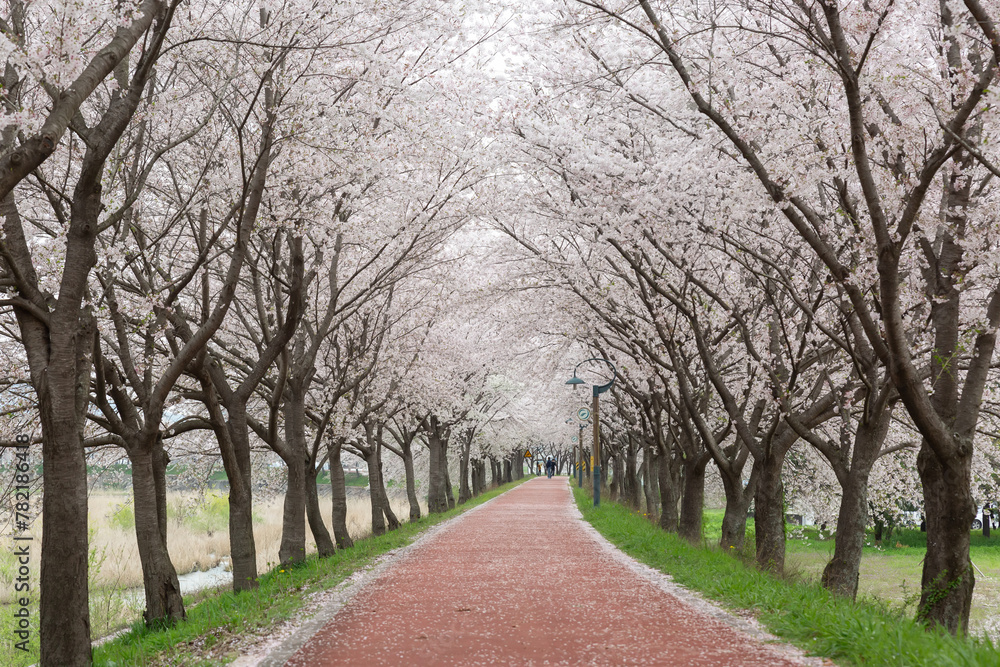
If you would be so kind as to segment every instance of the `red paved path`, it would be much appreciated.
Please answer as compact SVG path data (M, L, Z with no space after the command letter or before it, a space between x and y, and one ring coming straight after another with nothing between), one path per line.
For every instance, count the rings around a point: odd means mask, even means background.
M779 666L795 664L766 646L697 611L662 590L615 559L593 539L572 507L567 477L529 481L450 524L419 545L360 592L285 664L298 666L349 665L356 667L380 665L620 665Z

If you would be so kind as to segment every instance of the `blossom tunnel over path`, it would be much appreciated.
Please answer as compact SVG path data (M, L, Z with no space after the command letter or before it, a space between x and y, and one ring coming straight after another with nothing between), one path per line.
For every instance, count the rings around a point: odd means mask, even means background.
M3 664L90 665L96 639L141 618L151 628L181 624L188 614L179 579L198 564L231 563L233 592L253 594L265 573L352 548L356 540L459 505L553 458L560 474L600 471L602 496L656 517L659 527L701 545L706 507L723 512L719 548L751 554L756 569L785 575L788 514L823 527L832 547L817 579L836 596L853 600L862 588L866 541L922 527L918 621L958 637L984 633L993 573L973 565L971 550L990 543L1000 499L1000 378L995 347L1000 317L999 8L981 0L639 0L337 2L203 1L12 0L0 8L3 124L0 158L0 347L3 366L0 464L4 554L30 541L29 598L0 574L0 605L26 609L25 636L0 656ZM576 364L595 357L613 363L619 375L593 415L580 416L592 398L564 385ZM598 366L580 368L587 386L612 379ZM94 565L98 553L116 553L115 564ZM125 602L140 587L139 610Z

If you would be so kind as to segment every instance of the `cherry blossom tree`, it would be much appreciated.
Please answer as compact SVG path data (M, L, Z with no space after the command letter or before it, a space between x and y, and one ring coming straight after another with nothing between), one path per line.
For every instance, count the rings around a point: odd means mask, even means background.
M640 36L666 57L694 105L751 171L766 195L844 289L873 348L888 368L900 398L923 437L920 465L930 538L918 616L955 633L966 627L974 577L968 558L968 530L973 509L969 472L979 405L993 353L1000 303L991 265L974 261L978 250L993 243L981 216L989 193L985 178L993 162L975 147L991 129L985 117L974 115L996 74L996 55L980 45L998 48L993 20L977 1L900 9L892 4L858 7L826 2L805 5L736 3L701 12L696 3L664 13L661 6L642 0L637 8L582 2ZM910 304L925 302L930 316L929 355L920 358ZM877 273L877 300L855 278L860 270ZM942 38L914 33L915 25L939 24ZM916 62L925 63L926 85L910 84ZM771 110L752 101L785 98L792 106ZM782 141L790 133L810 137L808 159L801 143ZM831 85L821 100L805 92L821 81ZM969 357L968 372L957 372L954 359ZM971 278L977 287L960 290L957 284ZM769 131L779 115L785 131ZM938 129L929 141L923 128ZM679 42L679 34L699 36Z
M95 322L87 290L89 274L96 261L95 242L101 229L102 181L105 164L140 107L178 3L145 2L121 12L103 3L85 3L32 13L27 3L13 2L3 20L5 55L4 90L3 175L0 184L4 221L3 263L6 283L16 292L5 301L16 316L38 402L43 442L43 470L49 491L44 497L41 611L41 665L78 665L90 663L89 615L87 589L86 478L82 433L87 404ZM66 212L63 200L53 200L53 213L36 217L35 199L14 190L31 174L43 185L50 178L74 183ZM65 246L53 252L62 268L51 271L45 257L51 250L34 242L38 233L64 238ZM46 171L39 169L56 153L68 157L71 168ZM54 217L60 232L28 222ZM64 144L64 135L70 126L73 132Z

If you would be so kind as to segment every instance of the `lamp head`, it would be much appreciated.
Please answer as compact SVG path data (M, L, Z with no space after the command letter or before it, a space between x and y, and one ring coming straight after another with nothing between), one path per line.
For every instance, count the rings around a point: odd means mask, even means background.
M572 378L565 383L571 385L572 385L574 390L579 385L585 384L585 382L574 374Z

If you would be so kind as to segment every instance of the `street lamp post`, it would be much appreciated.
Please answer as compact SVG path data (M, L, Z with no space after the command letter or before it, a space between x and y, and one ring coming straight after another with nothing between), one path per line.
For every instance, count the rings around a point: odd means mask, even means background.
M574 369L573 377L565 383L575 386L586 383L576 375L580 365L590 362L599 362L607 364L612 370L613 376L608 383L602 385L592 384L592 410L590 415L593 420L593 461L594 507L599 506L600 500L601 467L600 444L599 395L612 388L617 377L617 370L612 362L604 358L590 358L579 363Z

